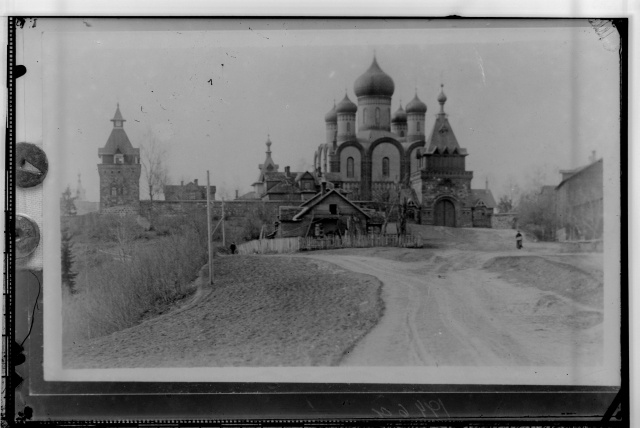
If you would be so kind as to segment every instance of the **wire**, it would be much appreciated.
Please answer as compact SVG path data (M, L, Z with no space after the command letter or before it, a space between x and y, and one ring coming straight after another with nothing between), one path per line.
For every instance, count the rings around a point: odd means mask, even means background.
M31 333L33 327L35 316L35 312L38 306L38 302L41 290L41 284L36 274L31 271L29 272L35 277L39 287L38 290L38 294L36 298L31 318L31 324L28 332L26 336L22 342L21 342L20 346L23 347L23 345Z

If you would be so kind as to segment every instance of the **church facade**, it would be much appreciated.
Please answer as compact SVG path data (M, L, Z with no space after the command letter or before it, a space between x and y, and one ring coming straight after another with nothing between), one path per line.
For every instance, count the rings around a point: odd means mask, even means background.
M139 209L140 199L139 184L141 172L140 155L140 149L133 147L124 129L124 120L118 105L112 121L113 127L105 146L98 149L98 155L102 161L98 165L100 184L100 196L99 209L101 213L113 213L128 214L137 213Z
M314 168L317 174L324 177L348 195L349 199L360 201L375 201L398 184L412 190L413 202L420 207L419 219L422 224L462 227L491 227L491 216L496 205L488 186L484 189L471 189L473 172L466 170L465 159L468 154L458 143L444 108L447 99L442 86L437 100L440 106L435 122L428 133L426 119L427 105L418 98L417 90L414 98L403 108L401 104L395 112L391 112L392 97L395 87L393 80L380 68L375 57L369 69L355 81L354 88L357 104L351 101L347 95L325 115L326 134L324 143L320 144L314 154Z

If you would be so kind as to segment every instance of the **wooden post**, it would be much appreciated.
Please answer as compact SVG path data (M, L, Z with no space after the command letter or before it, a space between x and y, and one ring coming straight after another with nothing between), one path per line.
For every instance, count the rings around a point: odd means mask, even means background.
M225 216L224 203L224 199L222 199L222 241L223 247L227 248L226 247L225 232Z
M213 285L213 268L212 245L211 218L210 193L210 177L209 170L207 170L207 226L208 234L207 238L208 244L208 255L209 285Z

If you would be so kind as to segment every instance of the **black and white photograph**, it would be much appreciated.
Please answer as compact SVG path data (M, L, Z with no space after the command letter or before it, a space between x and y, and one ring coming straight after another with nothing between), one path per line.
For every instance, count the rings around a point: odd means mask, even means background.
M49 380L94 381L233 381L570 385L620 385L620 147L620 40L615 28L588 19L171 19L47 18L37 21L38 32L24 32L25 63L39 61L40 83L25 89L25 102L41 103L42 109L26 108L24 129L16 129L18 139L40 143L50 157L49 179L44 183L44 375Z

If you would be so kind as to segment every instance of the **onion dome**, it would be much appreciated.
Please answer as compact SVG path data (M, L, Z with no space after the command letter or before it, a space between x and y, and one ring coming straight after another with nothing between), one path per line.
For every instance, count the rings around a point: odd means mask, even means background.
M344 113L350 113L355 114L357 111L357 105L350 101L347 94L345 94L345 96L342 101L340 101L336 107L336 112L337 114Z
M437 99L440 104L444 104L447 100L447 98L443 90L443 84L441 84L441 90L439 95Z
M395 88L394 83L390 76L385 73L379 66L375 57L374 58L372 64L366 72L356 79L354 86L354 91L357 97L366 96L392 96Z
M402 107L402 105L399 106L399 107L393 115L392 116L391 123L405 122L407 121L407 117L406 113Z
M325 122L332 123L337 122L337 118L336 105L334 100L334 104L333 107L325 116Z
M417 92L412 101L409 102L406 107L406 112L409 113L419 113L423 114L427 112L427 107L425 103L424 103L418 98L417 94Z

